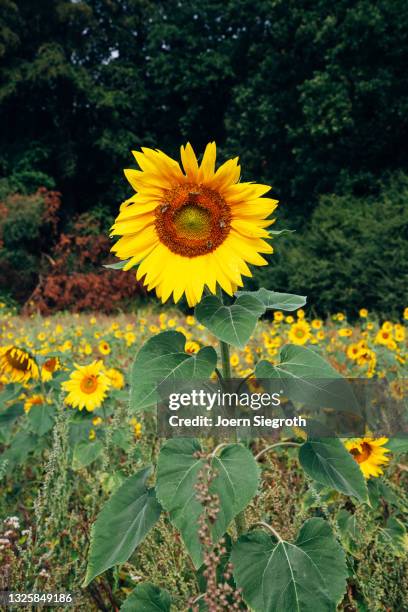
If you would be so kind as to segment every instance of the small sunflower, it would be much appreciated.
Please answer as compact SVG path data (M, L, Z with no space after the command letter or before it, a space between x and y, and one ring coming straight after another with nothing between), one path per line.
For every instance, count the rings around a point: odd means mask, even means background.
M106 374L110 380L112 387L116 389L122 389L125 385L125 380L123 374L118 370L114 368L109 368L111 369L106 370Z
M111 350L111 348L108 342L106 341L101 341L98 347L99 351L102 355L106 355L110 354Z
M303 319L299 319L296 323L292 324L288 335L290 342L298 345L302 345L306 343L311 336L311 330L310 325Z
M95 361L90 364L82 366L75 364L75 369L71 374L69 379L62 384L62 388L69 393L65 400L67 404L80 410L84 408L90 412L101 406L106 396L107 391L112 384L104 369L102 361Z
M33 406L38 406L47 403L45 397L39 394L36 394L32 396L28 398L27 398L24 404L24 412L28 414Z
M200 301L205 285L215 294L217 282L230 296L242 284L242 276L253 276L247 264L260 265L268 264L260 253L272 253L273 249L264 239L270 237L266 228L274 222L268 218L277 206L277 200L261 197L271 189L268 185L240 182L240 168L237 158L229 160L215 170L216 146L214 142L207 144L200 166L190 143L181 147L182 170L179 163L160 151L147 148L133 154L141 170L125 170L125 176L137 193L123 203L111 233L120 237L112 250L118 258L127 261L123 269L128 270L138 264L137 279L142 280L149 290L154 289L164 303L172 294L175 303L185 294L189 305L193 306Z
M200 346L197 342L193 341L187 341L185 347L185 352L190 354L194 354L198 352L200 348Z
M385 454L391 451L383 446L388 442L388 438L384 437L376 439L369 437L365 437L363 438L356 438L345 441L345 446L359 465L366 479L370 478L372 476L377 477L383 473L381 466L387 463L390 459Z
M39 374L38 367L30 353L23 349L13 346L7 346L0 349L0 375L5 375L10 382L25 383L32 379L37 379Z
M51 357L44 362L41 367L41 378L45 383L52 379L53 375L56 371L61 369L61 364L58 358L55 357Z

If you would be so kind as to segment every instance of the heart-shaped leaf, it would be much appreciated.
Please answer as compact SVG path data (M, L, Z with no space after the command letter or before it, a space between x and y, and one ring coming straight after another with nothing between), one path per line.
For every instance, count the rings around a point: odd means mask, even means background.
M306 296L294 295L296 294L281 293L268 290L264 288L261 288L256 291L239 291L234 295L239 296L248 295L256 298L263 304L265 309L271 309L287 311L293 311L305 305L307 300Z
M202 506L198 500L196 486L199 481L199 474L205 464L200 455L202 448L196 439L179 438L167 441L161 449L158 461L157 485L157 494L161 504L169 513L170 519L180 532L196 567L200 566L202 562L201 545L198 536L198 520L203 511ZM241 445L235 444L224 448L218 457L213 458L212 464L217 474L211 485L210 492L218 495L220 502L220 511L212 528L213 539L214 543L223 536L231 521L249 502L256 493L259 479L259 469L250 451Z
M334 612L346 589L347 572L345 554L334 537L328 523L320 518L312 518L304 523L294 544L283 540L279 540L261 531L256 531L243 535L233 547L231 556L234 576L238 587L242 588L245 601L257 612L275 612L279 610L295 612Z
M195 354L188 354L184 352L186 338L182 333L174 331L165 331L149 339L140 350L133 364L131 375L131 383L130 406L135 411L140 411L154 406L158 399L157 389L166 381L170 382L176 379L208 379L216 367L217 357L215 350L211 347L205 347Z
M55 419L55 408L46 403L41 403L43 404L34 405L28 414L28 418L30 425L30 429L35 433L40 436L44 435L47 432L53 427Z
M289 344L283 347L280 353L280 360L278 364L274 365L264 359L256 365L255 372L257 379L279 379L284 394L291 400L314 407L328 407L352 413L356 418L361 418L359 405L350 384L325 360L313 350L300 346Z
M309 440L302 445L299 451L299 460L304 470L311 478L324 485L329 486L344 494L354 496L361 501L367 501L368 497L367 485L364 476L357 463L339 439L336 438L314 439Z
M88 440L82 441L75 445L73 453L73 469L78 470L87 466L94 462L98 457L101 453L103 449L103 445L100 440L96 440L92 442Z
M217 296L208 296L201 301L197 306L195 310L195 315L198 321L219 339L235 346L242 348L246 345L254 330L258 319L265 309L262 303L257 299L250 295L242 295L237 298L234 304L225 306Z
M122 605L119 612L170 612L171 606L171 597L167 591L156 586L151 583L141 583L131 593Z
M114 565L126 562L137 546L141 543L160 516L161 508L156 498L154 489L147 488L145 483L152 470L148 467L141 470L136 474L126 479L101 510L92 528L87 571L84 586L88 585L95 577Z

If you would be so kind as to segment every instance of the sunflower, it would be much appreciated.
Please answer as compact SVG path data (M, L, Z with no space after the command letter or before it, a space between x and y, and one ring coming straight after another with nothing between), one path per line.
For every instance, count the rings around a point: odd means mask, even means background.
M45 383L52 379L54 372L61 369L61 364L58 358L54 357L51 357L44 362L41 367L41 378Z
M65 400L67 404L80 410L84 408L88 411L92 411L97 408L100 407L106 396L107 391L111 385L111 382L104 370L102 361L95 361L90 364L82 366L75 364L75 369L71 374L69 380L62 383L62 388L69 393Z
M99 351L102 355L106 355L110 354L111 350L109 343L105 341L101 341L98 347Z
M300 319L295 323L291 327L288 335L290 342L298 345L302 345L306 343L311 336L311 330L310 326L304 319Z
M39 393L28 398L27 399L24 404L24 409L25 413L29 413L32 407L35 406L43 405L43 404L47 403L44 397L45 396L40 395Z
M369 437L365 437L363 438L358 438L345 441L345 446L359 465L366 479L370 478L372 476L377 477L383 473L381 466L387 463L390 459L385 454L391 451L383 446L388 442L388 438L384 437L376 439Z
M238 158L230 159L215 170L216 146L214 142L207 144L200 166L190 143L181 147L182 170L179 163L160 151L147 148L133 154L141 170L125 170L126 178L137 193L122 204L119 214L112 228L112 235L121 236L112 249L119 259L127 261L122 269L127 270L138 264L137 279L142 280L149 290L154 289L164 303L172 294L175 303L185 294L189 305L193 306L200 301L205 284L215 294L217 284L230 295L242 284L242 276L253 276L247 264L262 266L268 263L260 254L272 253L273 249L264 239L270 236L266 229L274 220L267 219L277 206L277 200L261 197L271 189L267 185L239 182L240 172Z
M32 379L38 378L39 373L37 364L29 352L15 346L7 346L0 349L0 375L6 376L9 382L25 383Z
M108 377L113 388L118 389L122 389L125 385L125 380L123 374L118 370L114 368L111 368L105 371Z
M185 345L185 352L190 354L194 354L198 352L200 348L200 346L197 342L193 341L187 341Z

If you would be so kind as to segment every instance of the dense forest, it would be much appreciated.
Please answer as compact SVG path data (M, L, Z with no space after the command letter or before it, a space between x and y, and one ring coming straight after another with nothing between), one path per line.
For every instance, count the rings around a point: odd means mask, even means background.
M407 303L408 255L408 3L403 0L185 0L98 0L76 1L50 0L0 0L1 13L0 36L0 297L23 303L31 298L44 309L101 306L90 296L84 298L84 287L97 293L103 283L104 302L111 286L116 297L130 298L133 276L120 273L121 281L100 267L109 252L108 229L120 202L131 193L121 169L133 165L130 150L150 145L177 157L179 146L189 140L199 152L210 139L217 142L220 159L240 155L244 179L270 183L280 204L276 228L297 230L277 239L271 266L255 276L271 288L307 293L322 313L342 308L353 314L363 305L384 315L398 314Z

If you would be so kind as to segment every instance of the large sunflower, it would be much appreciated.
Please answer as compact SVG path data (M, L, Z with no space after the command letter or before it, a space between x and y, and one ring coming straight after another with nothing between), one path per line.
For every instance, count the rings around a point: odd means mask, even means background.
M388 442L388 438L384 437L376 439L369 437L362 438L356 438L345 441L345 445L347 449L358 463L366 479L372 476L377 477L383 473L381 466L385 464L390 460L385 454L391 451L383 445Z
M101 406L106 396L107 391L111 385L110 380L104 370L103 361L94 361L92 364L82 366L75 364L75 369L71 374L69 380L62 383L62 388L68 392L65 402L75 408L81 410L84 408L88 411L92 411Z
M200 165L190 144L181 147L182 170L179 163L158 150L143 148L141 152L133 152L140 170L125 169L125 175L137 193L123 203L111 234L121 236L112 249L121 260L128 260L123 269L127 270L138 264L137 279L142 280L149 290L154 289L164 303L172 293L175 303L185 294L190 307L200 301L205 284L215 294L217 282L230 296L242 283L242 276L253 276L247 264L266 266L267 262L259 253L270 253L274 250L264 239L270 237L266 228L274 221L268 218L277 206L277 200L261 197L271 189L267 185L239 182L240 168L237 158L228 160L215 171L216 144L208 143Z
M0 375L4 375L8 380L9 382L24 383L28 382L29 380L38 378L39 373L37 364L30 354L26 350L13 346L7 346L0 349Z

